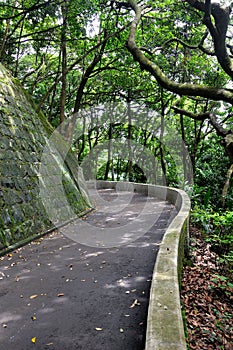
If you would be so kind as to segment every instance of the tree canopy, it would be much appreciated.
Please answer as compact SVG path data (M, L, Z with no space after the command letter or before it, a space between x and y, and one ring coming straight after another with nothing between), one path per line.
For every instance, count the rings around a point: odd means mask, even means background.
M172 164L172 155L166 147L164 140L166 134L165 125L170 125L169 133L178 132L191 159L196 183L204 182L203 176L212 173L219 174L216 179L219 187L215 194L224 205L229 205L231 196L233 149L232 115L233 92L232 80L233 70L232 16L230 2L214 0L161 1L141 0L116 1L112 0L93 1L65 0L56 1L32 0L5 0L0 2L0 59L22 83L35 102L37 111L42 111L54 127L73 115L81 120L82 134L73 146L77 151L80 163L91 149L105 140L110 140L115 137L123 137L140 141L141 145L149 148L161 165L160 181L177 185L177 173ZM101 165L100 176L112 178L117 169L119 178L145 179L141 171L131 161L115 159L109 150L106 163ZM123 111L124 118L108 120L100 124L99 118L94 111L96 106L107 104L109 109L112 103L117 103L119 109ZM141 122L135 121L133 109L136 104L154 111L154 115L141 116ZM92 117L87 117L79 111L87 109L93 110ZM188 173L187 157L183 156L184 173ZM209 156L209 171L203 170ZM131 104L131 116L126 106Z

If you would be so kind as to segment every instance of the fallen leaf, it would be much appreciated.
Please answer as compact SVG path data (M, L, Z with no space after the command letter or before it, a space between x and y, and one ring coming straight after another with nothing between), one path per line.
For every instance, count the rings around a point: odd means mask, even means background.
M64 295L64 293L59 293L58 292L57 297L63 297Z
M184 266L182 286L182 296L186 317L190 349L213 350L223 348L227 350L232 349L232 319L225 315L232 315L232 307L229 301L229 296L224 285L222 289L222 283L216 280L215 275L217 271L221 276L221 264L219 264L218 255L210 251L210 245L206 243L205 238L201 232L192 226L190 232L191 236L190 240L193 252L191 264ZM231 279L228 269L223 268L223 275L228 274Z
M135 299L131 306L129 307L131 308L133 308L137 305L138 306L142 305L137 301L139 300Z
M30 298L31 300L37 298L38 296L36 293L35 295L31 295Z
M35 344L36 342L36 337L33 337L31 340L31 342Z
M31 318L33 322L34 321L37 319L36 316L32 316Z

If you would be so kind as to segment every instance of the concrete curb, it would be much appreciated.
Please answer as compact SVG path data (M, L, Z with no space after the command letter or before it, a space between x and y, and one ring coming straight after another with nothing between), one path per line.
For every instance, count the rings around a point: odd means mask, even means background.
M178 213L166 231L158 254L153 274L147 322L146 350L187 350L180 301L180 285L182 269L182 263L184 254L185 240L188 236L188 224L190 208L190 201L188 195L183 191L176 189L168 188L166 199L176 206Z
M182 269L182 263L184 254L185 240L189 238L188 227L189 215L191 206L189 197L184 191L177 189L154 185L130 183L126 182L96 181L98 182L88 182L88 187L100 189L109 188L117 188L117 190L132 190L133 185L133 191L153 195L160 199L166 200L174 204L179 213L173 220L166 231L158 254L153 274L150 294L150 298L147 321L146 346L145 350L187 350L180 301L180 284Z

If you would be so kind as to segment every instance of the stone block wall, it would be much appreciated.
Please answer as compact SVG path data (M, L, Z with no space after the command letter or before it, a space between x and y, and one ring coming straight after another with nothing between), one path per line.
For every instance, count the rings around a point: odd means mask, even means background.
M40 186L43 186L40 176L40 167L42 154L45 147L48 143L48 139L51 133L51 129L42 115L38 115L33 108L31 103L19 83L12 78L7 70L0 63L0 250L14 243L51 228L54 224L46 211L40 195ZM51 177L59 173L62 177L62 183L66 197L71 209L61 218L59 214L63 212L62 203L58 198L55 199L51 196L53 200L52 206L55 211L57 210L57 222L58 224L65 220L70 220L74 216L84 211L90 204L84 185L80 190L77 179L78 175L72 173L70 169L75 169L78 174L78 165L75 157L69 154L64 162L61 158L56 160L54 169L48 169L47 177ZM54 182L54 188L47 189L48 195L50 199L49 191L57 191L56 186ZM51 187L53 187L53 181L51 180Z

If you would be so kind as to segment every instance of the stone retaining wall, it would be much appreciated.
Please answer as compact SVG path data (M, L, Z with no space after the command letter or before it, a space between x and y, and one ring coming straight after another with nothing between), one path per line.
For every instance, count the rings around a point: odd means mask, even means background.
M40 167L41 157L46 146L52 129L43 116L37 114L33 108L31 103L17 80L11 77L9 72L0 64L0 183L0 251L12 244L22 241L37 234L40 234L53 226L40 197L40 187L43 186L43 180L40 176ZM66 220L72 219L73 213L77 214L85 210L90 204L88 200L88 196L84 194L85 188L81 189L77 180L78 176L78 166L76 158L69 153L66 158L65 162L59 157L54 158L55 167L52 170L48 163L46 178L51 177L51 187L46 189L49 198L52 191L58 191L54 183L52 177L58 174L62 177L62 182L67 200L73 212L65 210L59 198L56 198L56 203L50 203L56 210L58 224ZM66 212L66 217L62 214Z

